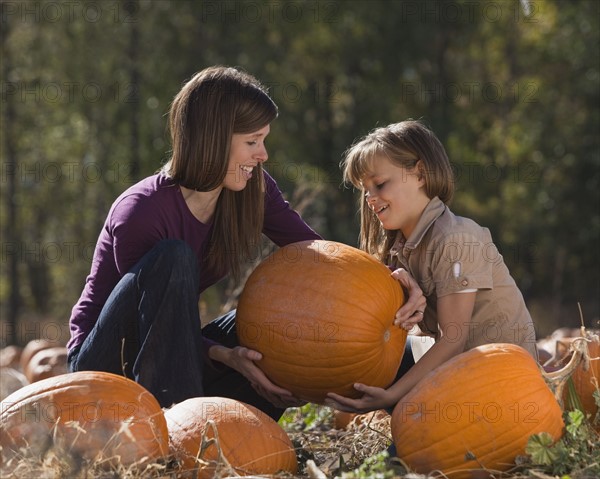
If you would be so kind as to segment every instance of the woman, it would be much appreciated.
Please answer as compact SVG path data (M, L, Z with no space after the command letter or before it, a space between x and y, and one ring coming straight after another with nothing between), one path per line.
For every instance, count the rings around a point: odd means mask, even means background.
M160 172L141 181L124 192L113 204L98 239L90 274L70 318L69 365L71 371L98 370L121 374L135 380L152 392L163 407L197 396L227 396L253 404L277 419L286 406L299 404L290 392L271 383L253 362L261 358L260 353L237 346L233 312L201 329L198 307L198 295L229 273L239 278L240 262L255 253L263 233L279 246L298 241L321 238L288 206L274 180L261 168L268 157L265 142L271 123L277 116L277 107L257 80L248 74L232 68L210 67L196 74L175 97L169 113L172 156Z

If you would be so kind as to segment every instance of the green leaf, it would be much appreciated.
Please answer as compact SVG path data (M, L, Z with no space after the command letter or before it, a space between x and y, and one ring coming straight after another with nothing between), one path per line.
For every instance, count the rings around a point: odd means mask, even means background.
M568 412L568 420L569 424L566 427L567 431L572 437L576 437L579 430L585 419L585 416L583 412L578 409Z
M525 450L527 454L531 456L532 460L535 464L546 465L552 464L557 458L557 454L553 448L553 443L554 441L551 435L545 432L532 435L529 439Z

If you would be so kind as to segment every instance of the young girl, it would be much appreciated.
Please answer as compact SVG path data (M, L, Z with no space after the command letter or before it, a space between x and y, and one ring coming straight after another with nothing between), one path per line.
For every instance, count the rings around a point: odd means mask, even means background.
M537 360L534 326L522 296L493 242L488 230L469 219L457 216L448 208L454 189L452 169L444 148L435 135L418 121L405 121L375 130L349 149L342 164L344 179L362 191L360 240L362 248L390 266L394 271L393 276L405 283L410 275L417 282L426 298L426 306L407 319L396 319L395 324L410 330L416 322L422 333L434 337L435 342L419 361L410 363L411 354L406 354L396 382L386 390L357 383L354 387L364 395L355 400L330 393L331 405L342 410L360 412L392 407L430 371L461 352L486 343L505 342L522 346Z

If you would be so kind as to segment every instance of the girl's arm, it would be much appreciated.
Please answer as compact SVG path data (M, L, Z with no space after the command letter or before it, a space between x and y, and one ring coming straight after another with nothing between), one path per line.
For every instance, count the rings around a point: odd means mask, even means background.
M437 299L438 321L441 333L441 338L431 348L407 373L391 386L386 389L364 385L359 383L355 384L355 389L363 393L362 397L358 399L349 399L333 393L328 394L329 400L328 404L340 410L361 413L384 408L391 408L431 371L453 357L463 352L466 343L475 300L476 292L450 294Z
M423 316L426 308L426 298L415 279L403 268L399 268L392 273L392 277L399 281L408 295L405 302L398 311L395 316L394 325L399 326L410 332L414 325L423 320Z

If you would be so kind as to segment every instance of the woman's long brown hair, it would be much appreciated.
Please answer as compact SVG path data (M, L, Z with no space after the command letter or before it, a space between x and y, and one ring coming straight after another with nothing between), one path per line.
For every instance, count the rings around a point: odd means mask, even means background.
M228 67L216 66L202 70L191 78L174 98L169 113L169 127L172 144L172 156L161 170L183 187L199 191L210 191L222 185L227 171L232 135L254 132L270 124L278 115L277 107L256 78L242 71ZM264 215L264 180L262 166L258 164L254 174L244 189L236 192L225 189L220 193L214 216L207 261L208 268L218 274L230 273L239 280L241 260L253 256L260 244Z

